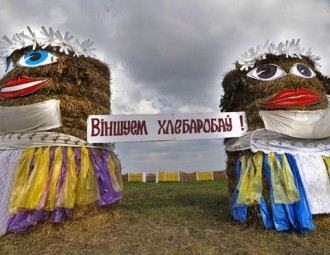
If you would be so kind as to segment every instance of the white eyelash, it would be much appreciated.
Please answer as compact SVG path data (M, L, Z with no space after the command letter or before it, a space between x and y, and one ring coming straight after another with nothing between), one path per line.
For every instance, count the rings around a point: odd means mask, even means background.
M8 36L3 36L3 41L0 41L0 58L3 59L4 65L6 64L6 58L10 56L15 50L21 49L28 46L33 46L34 50L38 44L43 49L49 46L56 48L54 49L58 48L60 52L64 52L65 54L69 54L69 52L73 52L75 56L80 56L82 55L86 57L90 56L95 57L95 55L92 51L96 50L92 47L94 42L88 39L84 41L80 42L67 32L66 31L63 37L61 31L54 31L50 26L48 30L43 26L41 27L40 36L37 36L28 25L27 30L28 28L29 36L23 32L14 34L11 40Z
M312 54L311 48L305 52L305 49L301 48L299 44L300 40L299 38L296 42L293 38L291 42L287 40L285 43L281 42L277 45L273 42L269 44L268 40L263 46L259 46L256 48L250 48L247 53L245 51L237 61L240 66L240 70L247 70L254 67L257 60L265 59L267 54L272 54L277 56L282 55L286 55L287 58L297 58L301 59L302 55L312 60L315 66L321 66L317 62L321 58Z

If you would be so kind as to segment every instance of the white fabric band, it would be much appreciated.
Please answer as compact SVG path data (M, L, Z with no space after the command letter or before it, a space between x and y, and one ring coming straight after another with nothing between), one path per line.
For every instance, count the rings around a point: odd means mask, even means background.
M276 152L280 154L289 153L295 155L305 155L320 156L325 155L330 156L330 138L316 140L310 139L301 139L292 137L272 131L269 131L264 129L260 129L253 132L251 138L251 151L254 152L261 151L267 154L271 152Z
M259 114L261 117L267 130L275 131L290 136L298 138L307 139L320 139L330 137L330 108L322 110L310 111L260 111Z
M0 106L0 134L17 133L36 131L44 131L60 127L62 125L61 118L60 108L60 104L59 100L52 99L44 102L23 106L18 106L6 107Z

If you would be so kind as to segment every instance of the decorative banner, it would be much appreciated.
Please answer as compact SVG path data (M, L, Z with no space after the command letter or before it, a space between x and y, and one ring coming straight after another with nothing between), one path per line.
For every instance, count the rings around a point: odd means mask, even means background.
M226 113L178 114L158 114L136 115L92 115L88 117L87 126L87 141L90 143L103 143L122 142L145 141L187 140L196 139L208 139L232 137L239 137L244 135L247 131L247 126L244 112L228 112Z

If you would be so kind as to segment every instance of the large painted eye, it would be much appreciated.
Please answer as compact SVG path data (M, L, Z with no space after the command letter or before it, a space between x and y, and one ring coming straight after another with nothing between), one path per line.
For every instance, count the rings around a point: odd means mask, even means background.
M290 73L300 77L307 78L312 78L316 76L315 72L310 68L307 66L303 64L298 63L294 65L293 65L290 71Z
M48 51L40 50L35 50L27 53L18 60L17 64L21 66L28 67L34 67L46 65L56 63L58 59L58 58L49 52Z
M286 73L286 72L278 66L274 64L264 64L255 68L248 73L247 76L258 80L264 81L268 81L277 79L287 74Z

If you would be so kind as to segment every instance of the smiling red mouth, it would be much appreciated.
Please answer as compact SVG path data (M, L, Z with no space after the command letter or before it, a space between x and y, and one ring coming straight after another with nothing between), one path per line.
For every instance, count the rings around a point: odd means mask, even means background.
M295 89L297 90L289 90L291 89L284 90L279 93L275 96L266 102L261 105L268 108L283 108L287 107L304 106L315 104L320 102L322 99L321 95L320 95L313 91L306 89L300 88Z
M4 84L0 90L0 98L13 98L30 94L34 92L51 79L52 78L47 78L43 79L39 78L31 78L23 76L20 77L16 79L11 79L9 80L5 83Z

